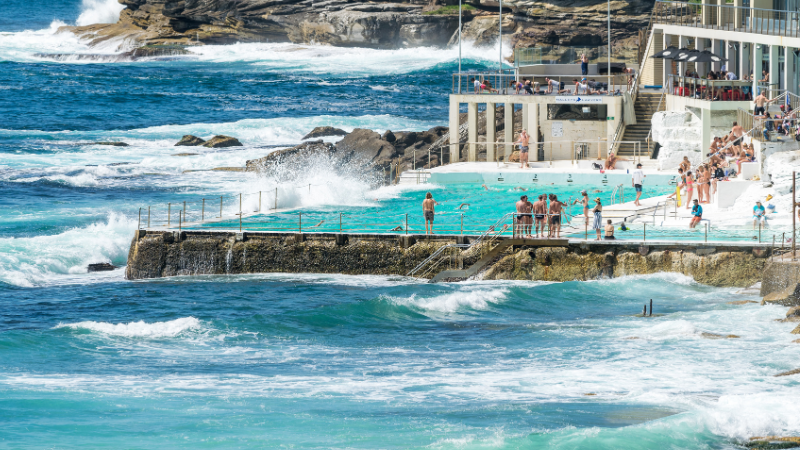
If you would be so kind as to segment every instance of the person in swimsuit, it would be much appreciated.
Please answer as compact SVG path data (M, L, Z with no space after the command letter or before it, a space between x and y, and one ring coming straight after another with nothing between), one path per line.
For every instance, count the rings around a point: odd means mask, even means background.
M438 204L433 198L431 193L428 192L424 201L422 205L425 222L426 230L426 234L434 234L432 229L434 220L435 210L435 205Z
M574 200L573 205L580 203L583 207L583 212L585 219L585 223L588 227L589 221L589 203L588 192L585 190L581 191L582 198Z
M690 228L695 228L699 223L702 219L702 208L696 198L693 202L693 207L691 213L693 217L690 223Z
M758 222L760 221L766 228L766 211L764 207L760 201L756 201L756 205L753 209L753 229L755 230Z
M612 220L608 218L606 226L605 227L605 234L604 239L607 240L615 240L614 231L614 227L612 224Z
M683 172L687 172L691 169L691 164L687 156L684 156L683 160L680 164L679 167L684 170L683 171Z
M680 180L677 186L676 187L676 191L669 195L667 198L671 198L675 197L677 192L686 186L686 177L682 168L678 169Z
M520 133L518 140L513 143L514 145L519 144L520 146L520 151L519 155L521 167L519 168L530 168L528 164L528 159L529 143L530 137L524 128Z
M522 195L516 205L516 213L517 211L516 219L517 229L515 235L522 237L526 237L526 231L529 235L531 226L530 223L532 206L528 199L528 195Z
M538 201L534 203L532 211L534 215L535 221L535 231L536 233L535 238L544 237L545 227L545 220L547 208L544 195L539 195Z
M601 230L604 228L602 224L602 207L601 200L598 196L595 200L595 206L592 211L594 216L593 224L593 228L596 232L597 237L596 241L601 239Z
M694 187L694 178L691 171L686 172L686 181L687 193L686 208L688 211L692 199Z
M550 226L549 233L548 237L555 237L560 238L561 220L561 215L563 207L563 203L558 200L556 194L550 194L550 206L549 210L550 220Z

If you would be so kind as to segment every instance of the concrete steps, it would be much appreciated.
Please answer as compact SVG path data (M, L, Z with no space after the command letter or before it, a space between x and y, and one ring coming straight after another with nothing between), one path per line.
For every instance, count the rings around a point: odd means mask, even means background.
M649 157L650 150L647 147L646 140L650 132L652 115L659 110L659 104L661 100L661 94L655 93L639 93L636 100L634 107L637 123L636 125L630 125L626 127L621 140L624 141L637 141L641 142L640 150L643 156ZM635 144L631 143L621 143L616 151L618 155L624 157L631 157L635 156ZM665 105L662 102L661 107L662 111Z

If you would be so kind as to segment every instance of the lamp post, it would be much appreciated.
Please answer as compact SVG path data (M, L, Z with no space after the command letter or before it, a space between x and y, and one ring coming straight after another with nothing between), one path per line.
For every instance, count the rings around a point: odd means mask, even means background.
M607 67L607 74L609 77L609 84L610 86L611 70L611 36L610 13L610 0L607 0L607 15L608 37L608 44Z
M460 94L461 92L461 78L462 66L461 68L462 60L462 4L461 0L459 0L459 13L458 36L458 82L459 83L457 92Z
M498 74L502 74L503 61L502 54L502 0L499 0L499 69Z

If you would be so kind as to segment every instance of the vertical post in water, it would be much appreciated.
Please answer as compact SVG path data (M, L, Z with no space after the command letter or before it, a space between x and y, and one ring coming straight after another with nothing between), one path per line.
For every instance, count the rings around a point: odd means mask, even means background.
M407 236L408 232L408 213L406 213L405 216L405 233Z
M139 212L138 214L139 218L138 219L137 230L141 229L141 208L139 208Z
M707 244L708 228L708 223L706 223L705 226L705 241Z
M205 200L203 197L202 201L201 214L201 223L204 222L204 216L205 204Z
M654 300L650 299L650 310L649 315L652 316L653 312L653 301Z
M460 234L463 235L463 214L464 213L460 214Z
M240 204L240 209L239 213L240 219L240 223L241 225L242 208L242 195L240 192L239 196Z
M260 214L262 207L262 191L259 191L259 204L258 211Z
M276 186L275 191L274 209L277 210L278 208L278 189Z
M183 210L180 210L179 213L179 234L182 230L182 218Z
M240 233L242 230L242 214L240 211L239 215L240 229Z
M793 227L792 240L792 259L795 260L796 258L796 245L795 241L796 233L796 212L797 208L796 197L796 171L793 171L793 180L792 189L793 197L792 220Z
M647 316L647 306L646 303L643 307L642 317L643 315L643 317Z
M168 203L168 230L171 226L171 203Z
M148 206L148 218L147 220L148 228L150 228L150 206Z
M588 240L588 220L585 219L585 240Z
M220 213L219 218L222 218L223 208L223 196L220 196Z
M299 224L299 232L302 233L302 213L299 213L298 226Z
M184 219L185 217L186 205L186 201L183 201L183 210L181 211L184 211Z
M311 192L311 184L309 184L308 188L309 196Z
M646 223L644 223L643 226L643 242L646 242Z
M758 242L761 243L761 235L762 225L760 220L759 223L759 229Z
M339 218L339 232L342 233L342 214L340 211Z

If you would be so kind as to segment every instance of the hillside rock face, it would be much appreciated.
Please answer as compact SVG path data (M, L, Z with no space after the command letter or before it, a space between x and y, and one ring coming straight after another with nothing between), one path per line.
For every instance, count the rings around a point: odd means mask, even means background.
M239 42L275 42L310 43L378 48L395 48L425 46L443 46L455 42L458 23L457 10L442 10L445 4L458 4L450 0L388 0L384 1L336 0L118 0L126 6L116 24L101 24L78 27L63 27L95 45L107 42L120 42L120 50L146 46L210 44L225 44ZM597 46L606 43L606 0L505 0L504 5L503 35L515 47L530 47L537 45ZM639 30L647 27L654 0L616 0L611 2L612 41L617 46L636 38ZM475 8L464 12L464 41L474 41L476 45L495 45L497 33L497 4L491 0L471 0L464 2Z

